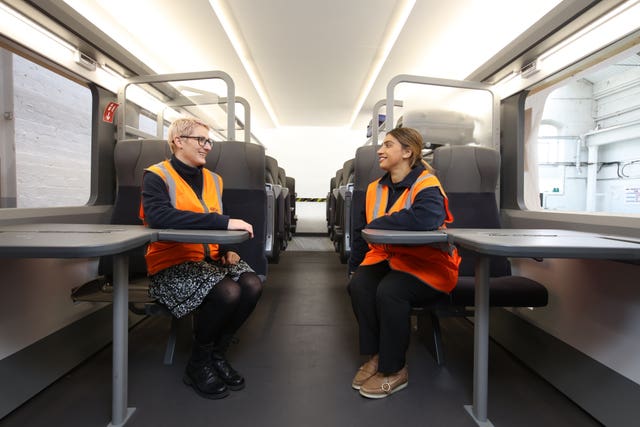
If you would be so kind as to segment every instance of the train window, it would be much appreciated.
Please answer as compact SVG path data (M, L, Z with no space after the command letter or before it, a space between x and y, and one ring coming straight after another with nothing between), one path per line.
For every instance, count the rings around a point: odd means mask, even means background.
M156 135L157 131L157 126L156 121L148 117L144 114L140 114L139 117L139 128L140 130L152 135Z
M92 94L88 88L18 55L2 50L0 63L4 74L12 77L3 79L4 88L0 91L7 106L12 104L11 113L5 113L5 118L11 118L2 133L2 182L1 193L4 207L32 208L36 207L77 206L86 204L90 197L91 169L91 134Z
M568 80L529 95L526 100L525 171L525 203L529 209L640 215L640 53L636 47L635 51L607 60L604 64L576 73Z

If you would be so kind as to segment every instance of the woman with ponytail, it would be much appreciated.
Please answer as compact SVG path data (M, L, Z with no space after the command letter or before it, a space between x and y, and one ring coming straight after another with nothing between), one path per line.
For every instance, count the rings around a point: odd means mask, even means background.
M356 224L349 267L351 279L348 286L354 312L358 322L360 353L369 359L360 367L352 381L352 387L368 398L383 398L408 386L408 373L406 358L410 334L410 311L412 306L425 305L450 293L457 281L460 259L454 247L366 244L360 235L363 224L366 228L416 231L441 229L453 220L446 195L432 168L422 158L423 137L417 130L410 128L396 128L387 133L381 146L377 152L379 165L386 173L383 177L369 184L366 195L365 211L361 212L360 227Z

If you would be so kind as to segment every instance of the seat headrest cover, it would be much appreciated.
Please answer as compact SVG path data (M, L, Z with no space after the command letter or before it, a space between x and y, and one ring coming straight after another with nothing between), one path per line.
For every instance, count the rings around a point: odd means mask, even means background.
M166 140L147 140L133 139L131 140L122 140L117 143L114 150L114 160L118 187L126 186L137 187L141 187L144 169L152 165L165 160L171 157L171 152L168 144Z
M500 156L497 150L487 147L465 145L467 146L445 146L437 148L434 152L432 164L442 185L447 193L456 192L494 192L497 186L500 170Z
M350 159L346 161L345 161L341 170L342 172L342 176L340 181L340 185L345 185L349 183L350 181L350 177L352 177L354 172L354 159Z
M218 174L222 177L224 184L224 189L241 189L264 190L265 186L265 180L266 160L263 146L256 144L248 143L240 141L223 141L214 143L213 148L207 157L206 168ZM273 175L277 180L277 165Z
M280 167L278 169L278 176L280 185L281 185L284 187L286 187L286 181L287 183L286 174L284 168Z
M475 123L473 118L463 113L455 111L439 110L423 110L418 111L406 111L402 118L401 126L416 129L421 133L425 146L429 147L432 144L442 145L449 144L454 145L467 144L474 141L473 136Z
M354 190L360 190L365 191L369 183L381 177L385 173L379 166L377 155L377 151L381 145L368 145L366 146L362 146L357 149L354 164Z

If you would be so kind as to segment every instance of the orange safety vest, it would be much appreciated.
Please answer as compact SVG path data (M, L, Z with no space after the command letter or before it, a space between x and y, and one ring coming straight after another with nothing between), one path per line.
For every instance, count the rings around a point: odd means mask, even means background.
M387 260L391 268L411 274L436 289L448 293L456 286L458 275L458 267L461 260L454 246L445 245L444 247L427 245L412 246L369 243L369 249L360 265L371 265ZM446 228L445 224L454 221L448 206L448 199L438 179L433 174L424 170L410 188L406 189L385 214L389 191L388 186L381 184L379 179L369 184L366 196L366 219L369 224L373 219L405 209L409 209L420 191L429 187L438 187L444 198L444 203L446 218L440 228Z
M175 209L205 213L222 213L222 193L223 185L221 177L208 169L202 168L203 180L202 201L192 189L176 171L171 165L169 159L149 167L144 170L154 173L162 178L167 186L171 202ZM193 244L163 241L157 241L149 244L145 256L148 274L152 275L168 267L188 261L199 261L209 257L213 259L219 259L218 244ZM141 203L140 208L140 217L146 226L144 210Z

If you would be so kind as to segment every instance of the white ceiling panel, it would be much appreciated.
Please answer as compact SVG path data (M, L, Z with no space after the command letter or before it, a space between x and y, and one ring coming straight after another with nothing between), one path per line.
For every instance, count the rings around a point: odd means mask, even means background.
M399 2L386 0L321 1L313 0L277 0L273 1L235 0L228 3L262 79L281 125L308 126L347 125L349 119L393 12Z

